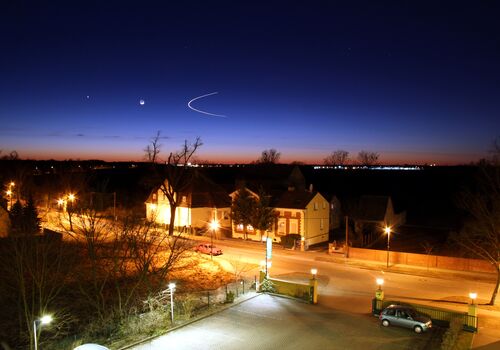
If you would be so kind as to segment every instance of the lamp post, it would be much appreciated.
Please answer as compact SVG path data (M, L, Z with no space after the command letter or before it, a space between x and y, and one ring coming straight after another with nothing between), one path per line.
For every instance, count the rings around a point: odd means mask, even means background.
M13 188L15 185L16 184L12 181L10 181L8 185L8 189L6 190L6 194L9 198L9 205L8 209L9 211L12 207L12 201L13 193Z
M213 260L213 237L215 233L215 231L219 228L219 224L217 220L213 219L210 224L211 232L211 245L210 252L211 260Z
M44 316L39 319L34 320L33 324L34 344L34 349L36 350L38 349L37 330L37 324L41 325L48 324L52 321L52 317L49 315L45 315L47 316Z
M8 211L9 209L9 212L12 207L12 189L11 191L10 189L6 191L6 194L9 198L9 204Z
M73 203L76 199L76 196L73 194L71 193L67 195L67 202L71 203L70 204L68 208L68 206L66 206L66 210L68 213L69 220L70 226L70 230L73 231L72 220L72 215Z
M171 309L171 320L172 326L174 323L174 306L173 297L174 291L176 287L176 284L174 283L169 283L168 288L170 293Z
M389 268L389 258L390 244L390 240L391 228L387 226L386 226L384 230L384 231L387 235L387 268Z

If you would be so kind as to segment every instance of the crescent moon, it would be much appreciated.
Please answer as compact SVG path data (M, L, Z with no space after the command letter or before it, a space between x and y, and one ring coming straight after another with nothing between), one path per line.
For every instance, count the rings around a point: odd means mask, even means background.
M190 100L187 105L191 110L207 115L218 117L227 118L227 116L225 115L216 114L200 110L195 108L191 106L191 103L199 99L213 95L218 94L218 92L214 92L210 93L196 97Z

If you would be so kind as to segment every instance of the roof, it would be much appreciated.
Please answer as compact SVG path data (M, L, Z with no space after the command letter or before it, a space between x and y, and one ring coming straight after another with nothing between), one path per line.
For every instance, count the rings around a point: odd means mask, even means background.
M311 201L318 192L311 192L303 190L302 191L298 190L293 191L286 191L274 201L273 200L272 206L276 208L286 208L301 209L305 209L306 207Z
M186 192L190 192L191 196L191 208L202 207L214 207L219 208L231 206L231 200L227 192L221 187L199 172L195 172L191 184Z
M356 213L356 219L360 220L369 221L384 221L387 210L388 205L390 201L390 197L386 196L362 196L360 199L357 212Z

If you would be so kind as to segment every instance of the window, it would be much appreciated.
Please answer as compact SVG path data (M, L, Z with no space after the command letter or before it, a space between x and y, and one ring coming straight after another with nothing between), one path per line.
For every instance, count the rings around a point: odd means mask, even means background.
M316 202L314 202L314 209L315 211L318 210L318 203Z
M322 217L320 220L320 230L323 230L324 228L324 222Z
M182 196L182 201L184 204L187 200L186 196Z
M242 224L238 224L236 227L236 230L240 232L244 231L243 230L243 225Z
M322 209L326 209L326 202L323 202L322 207Z

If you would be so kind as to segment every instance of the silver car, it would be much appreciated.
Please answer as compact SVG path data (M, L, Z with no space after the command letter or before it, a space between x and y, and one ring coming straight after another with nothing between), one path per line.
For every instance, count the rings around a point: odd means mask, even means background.
M392 325L404 327L412 329L417 333L421 333L426 331L432 327L432 323L431 319L427 316L419 313L414 309L410 306L402 305L390 305L381 312L379 316L379 321L380 319L382 325L386 327Z

